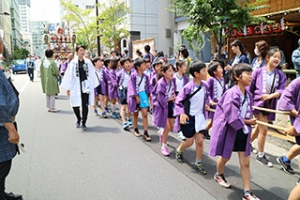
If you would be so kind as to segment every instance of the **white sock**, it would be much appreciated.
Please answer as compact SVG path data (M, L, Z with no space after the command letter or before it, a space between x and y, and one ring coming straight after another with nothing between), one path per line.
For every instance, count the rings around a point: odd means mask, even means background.
M258 152L258 157L261 158L265 155L264 152Z
M167 144L162 143L162 148L168 147L167 146Z
M116 108L116 105L114 104L112 104L111 107L112 112L115 112Z

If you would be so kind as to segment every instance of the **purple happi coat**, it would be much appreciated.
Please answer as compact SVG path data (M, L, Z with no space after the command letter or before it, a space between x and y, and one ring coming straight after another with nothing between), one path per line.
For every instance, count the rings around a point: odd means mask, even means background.
M241 115L242 102L244 101L244 96L236 85L223 94L217 106L214 118L214 123L212 129L211 139L210 146L210 156L221 156L224 158L230 158L233 150L237 131L244 127L244 119ZM252 108L253 102L252 96L250 92L246 90L247 94L247 102L248 104L245 119L251 119L253 114ZM250 155L250 140L252 128L250 125L247 125L248 129L248 135L245 153L246 157Z
M156 75L158 74L154 71L153 70L150 76L150 91L151 95L157 82L158 75Z
M133 70L128 83L127 94L127 96L128 108L130 112L134 112L136 109L137 104L136 99L135 97L138 96L138 92L139 92L137 87L136 87L138 83L137 82L137 76L139 76L137 70ZM143 72L144 79L146 80L145 87L146 87L145 90L148 96L150 95L150 84L149 77L145 74Z
M289 85L283 92L279 101L279 104L278 108L279 110L290 111L295 109L296 110L300 113L300 77L298 77L298 78L292 81ZM299 113L297 117L290 116L291 123L295 128L298 134L300 134L300 116Z
M171 83L173 86L171 86L174 90L174 82L172 81L170 81L169 85L164 78L161 78L157 83L155 87L154 88L152 95L153 109L153 113L152 115L154 123L155 126L158 127L164 128L166 125L167 120L168 116L168 89Z
M193 78L192 80L187 83L178 94L175 101L174 114L175 117L176 115L176 118L174 126L174 131L177 132L180 130L180 114L184 114L185 112L183 102L188 96L194 92L195 83ZM204 116L207 116L207 113L205 108L205 104L209 105L210 97L208 89L206 84L202 81L202 88L203 86L205 90L204 109L203 107Z
M108 69L108 95L109 99L114 99L118 98L118 85L117 80L116 71L112 69Z
M223 87L222 94L224 94L226 90L226 85L225 81L223 77L219 80L218 79L214 77L210 77L205 83L206 83L208 88L211 100L216 103L220 100L218 98L217 100L218 88L218 84L222 84L222 89ZM214 112L208 112L208 117L209 119L213 119L214 115ZM216 109L216 106L209 106L213 109Z
M107 88L107 83L108 75L105 69L106 68L102 68L100 69L102 72L102 82L101 80L100 84L102 91L103 95L106 95L104 96L108 95ZM98 81L99 81L100 77L99 78L96 76ZM95 89L96 91L96 88Z
M252 82L249 88L249 90L252 94L253 96L254 106L263 107L264 103L261 99L262 95L266 94L267 89L266 91L267 86L266 82L267 78L267 70L266 66L263 67L256 70L252 73ZM276 68L274 68L276 76L274 86L274 92L277 92L281 94L284 90L286 86L286 75L280 70ZM278 99L271 99L270 102L270 109L276 109ZM268 115L268 120L272 121L275 120L275 113L270 113L269 117ZM260 112L261 111L255 110L254 109L254 114L259 114Z

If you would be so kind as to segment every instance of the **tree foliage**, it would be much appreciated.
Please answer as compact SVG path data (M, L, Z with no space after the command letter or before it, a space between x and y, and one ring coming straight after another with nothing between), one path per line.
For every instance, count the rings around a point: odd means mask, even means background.
M23 59L27 58L30 53L27 49L18 47L19 46L14 46L13 59Z
M122 38L126 37L131 35L127 29L126 24L128 19L126 14L130 11L128 7L123 3L119 3L119 1L115 0L111 0L113 1L110 1L109 5L103 4L100 6L101 10L101 13L99 14L99 18L102 23L100 23L100 28L102 35L102 40L104 45L110 48L113 48L118 49L118 44Z
M262 18L253 17L251 14L251 11L268 7L263 3L267 0L257 0L253 3L250 3L250 0L171 0L172 4L170 8L171 11L176 13L179 16L184 16L189 18L189 26L185 31L184 29L183 35L188 35L189 40L193 40L197 38L200 32L211 31L220 48L223 44L221 35L223 29L229 29L229 33L232 28L241 28L246 25L258 23ZM188 30L190 34L185 34Z
M66 13L63 17L63 19L71 23L76 30L76 34L79 41L88 46L91 53L96 46L96 39L99 34L101 37L101 43L105 46L109 48L116 48L121 39L130 35L125 26L126 22L126 14L130 9L123 4L125 3L121 3L116 0L109 1L109 4L101 4L97 5L99 10L99 15L97 19L94 10L90 9L82 9L72 4L72 0L60 0L60 2L66 12ZM99 20L99 24L97 27L97 20Z

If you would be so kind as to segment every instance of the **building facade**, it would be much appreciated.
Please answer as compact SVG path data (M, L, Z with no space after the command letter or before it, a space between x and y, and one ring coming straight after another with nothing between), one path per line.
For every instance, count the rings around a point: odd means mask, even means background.
M20 13L19 4L18 0L10 0L10 15L11 19L12 33L12 48L15 46L21 47L22 45L22 36L20 31L21 29Z
M44 57L45 55L45 51L47 48L47 44L45 44L43 39L44 29L46 28L43 26L49 23L46 21L31 21L31 28L32 44L32 54L38 56Z
M12 52L12 32L10 16L10 5L9 0L0 0L0 34L4 41L4 55L5 59L9 61L10 56L11 58Z
M130 13L128 13L128 18L129 22L128 27L131 34L131 42L137 40L144 40L150 38L154 38L154 46L155 50L159 51L163 51L167 56L173 55L174 50L174 40L173 36L174 28L174 14L169 12L165 9L169 7L169 0L154 0L150 1L146 0L124 0L125 4L130 8ZM154 52L154 49L150 50ZM144 50L140 49L142 51Z

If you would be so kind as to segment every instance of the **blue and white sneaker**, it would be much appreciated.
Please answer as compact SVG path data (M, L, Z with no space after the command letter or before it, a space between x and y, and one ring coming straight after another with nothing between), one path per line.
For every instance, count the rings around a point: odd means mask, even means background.
M107 116L106 112L103 112L101 116L103 118L107 118Z
M130 126L134 125L133 124L132 119L130 118L127 119L127 124Z
M116 112L114 112L113 111L112 116L115 120L116 118L117 120L118 116Z
M124 122L122 125L122 126L124 130L128 130L129 128L129 126L127 122Z
M109 113L108 107L105 107L105 112L108 113Z
M95 116L99 116L98 112L96 111L98 110L94 110L94 114Z

